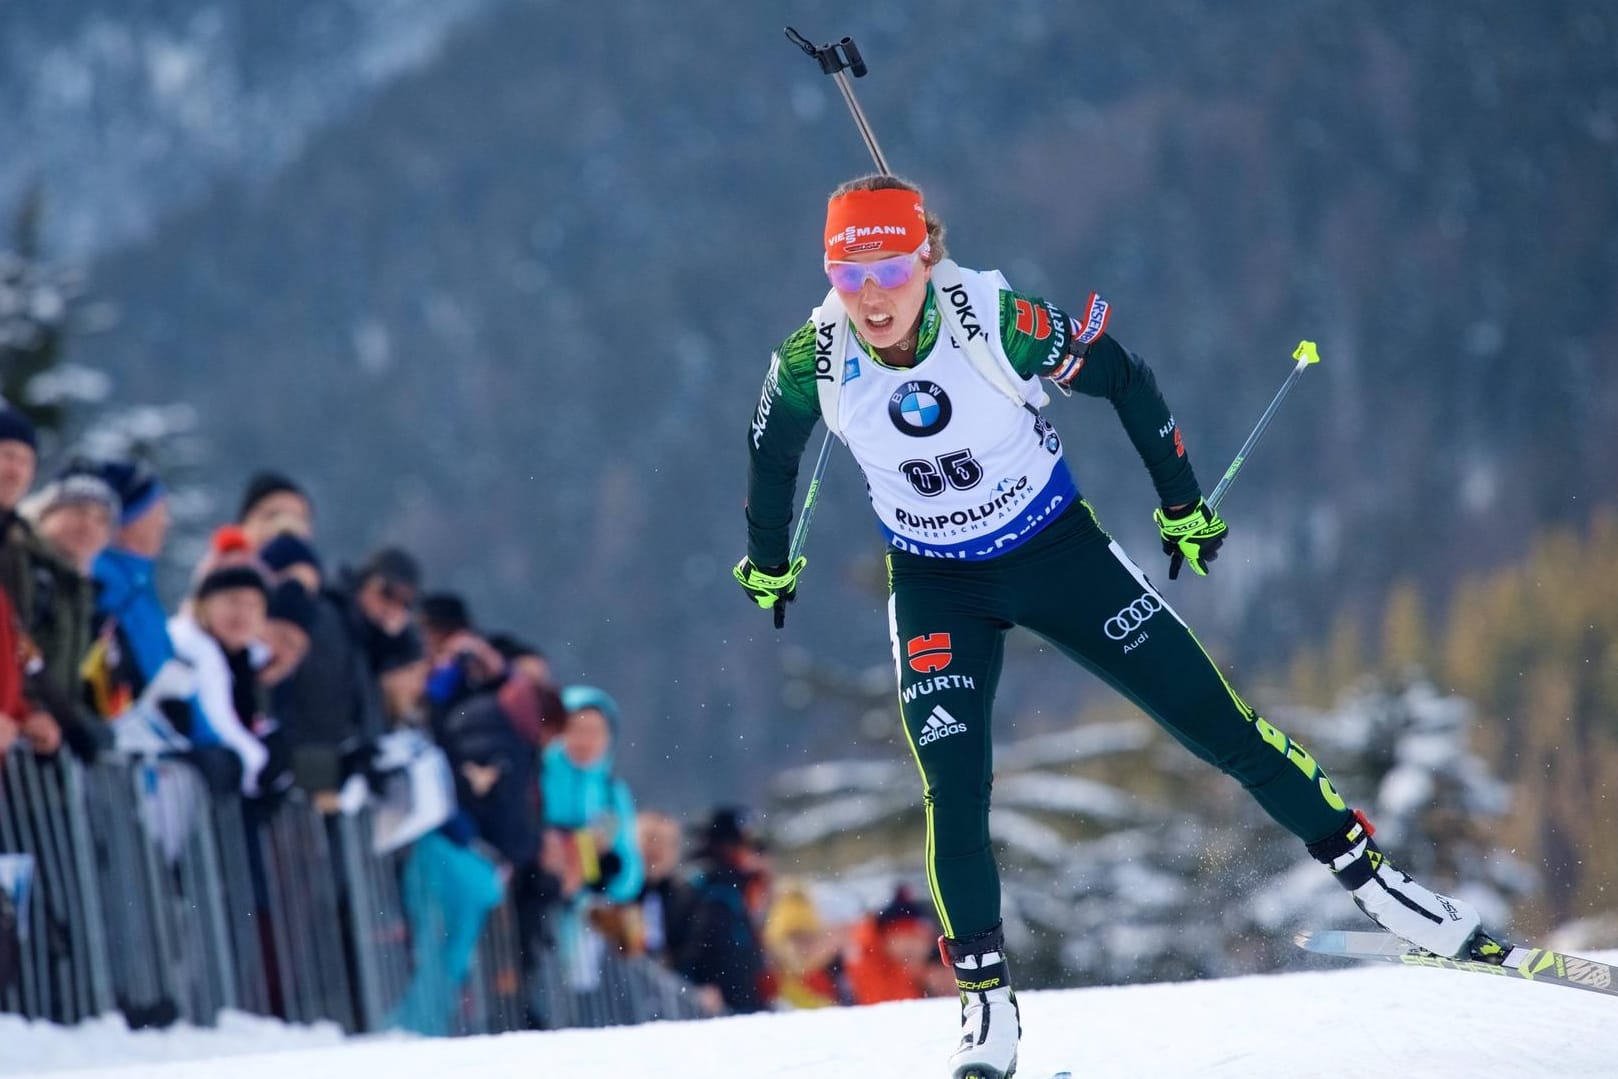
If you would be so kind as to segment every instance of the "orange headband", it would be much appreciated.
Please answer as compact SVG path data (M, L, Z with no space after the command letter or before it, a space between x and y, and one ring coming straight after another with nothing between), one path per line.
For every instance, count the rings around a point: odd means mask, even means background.
M855 190L831 199L828 205L825 232L826 258L833 261L844 260L853 255L873 251L884 251L897 254L915 252L928 238L921 195L914 191L888 188L873 190Z

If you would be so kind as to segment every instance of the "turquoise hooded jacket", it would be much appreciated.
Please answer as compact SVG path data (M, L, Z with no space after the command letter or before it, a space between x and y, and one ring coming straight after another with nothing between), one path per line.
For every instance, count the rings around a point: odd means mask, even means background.
M610 846L620 859L620 871L606 886L605 895L614 902L625 903L637 900L644 885L644 866L638 849L634 803L627 785L612 773L613 759L611 749L589 766L579 767L566 755L559 738L544 750L540 780L546 825L571 830L590 828L610 836ZM617 705L604 691L584 686L567 686L561 695L568 712L594 707L604 713L615 739L619 717Z

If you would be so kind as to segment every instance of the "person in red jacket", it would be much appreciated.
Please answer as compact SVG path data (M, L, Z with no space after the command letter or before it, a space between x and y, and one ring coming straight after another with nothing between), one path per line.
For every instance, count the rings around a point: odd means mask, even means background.
M23 733L24 724L32 709L24 697L25 663L23 638L18 629L16 612L4 590L0 588L0 760Z
M844 966L851 996L856 1004L869 1004L939 995L953 995L956 989L952 978L937 978L936 974L949 972L936 965L938 929L930 914L918 903L908 888L901 885L887 905L857 924Z

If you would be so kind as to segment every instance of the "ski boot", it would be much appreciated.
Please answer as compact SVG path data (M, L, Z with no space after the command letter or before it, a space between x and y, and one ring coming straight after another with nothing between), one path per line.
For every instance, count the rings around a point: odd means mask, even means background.
M1498 963L1504 958L1504 949L1481 929L1479 912L1468 903L1430 891L1391 863L1373 840L1374 828L1361 811L1356 811L1345 830L1308 846L1309 853L1331 869L1359 908L1386 931L1434 955L1449 958L1469 958Z
M1010 985L1000 924L991 929L965 939L939 938L941 954L954 973L960 995L962 1028L960 1043L949 1059L951 1079L1010 1079L1016 1072L1021 1013Z

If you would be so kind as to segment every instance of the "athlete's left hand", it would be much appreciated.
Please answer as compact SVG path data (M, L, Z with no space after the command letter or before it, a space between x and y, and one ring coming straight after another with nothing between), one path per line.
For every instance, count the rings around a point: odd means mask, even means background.
M1154 519L1158 526L1164 552L1171 556L1169 577L1176 580L1182 559L1199 576L1207 576L1207 565L1215 560L1228 531L1227 523L1200 498L1194 505L1174 511L1160 509L1154 510Z

